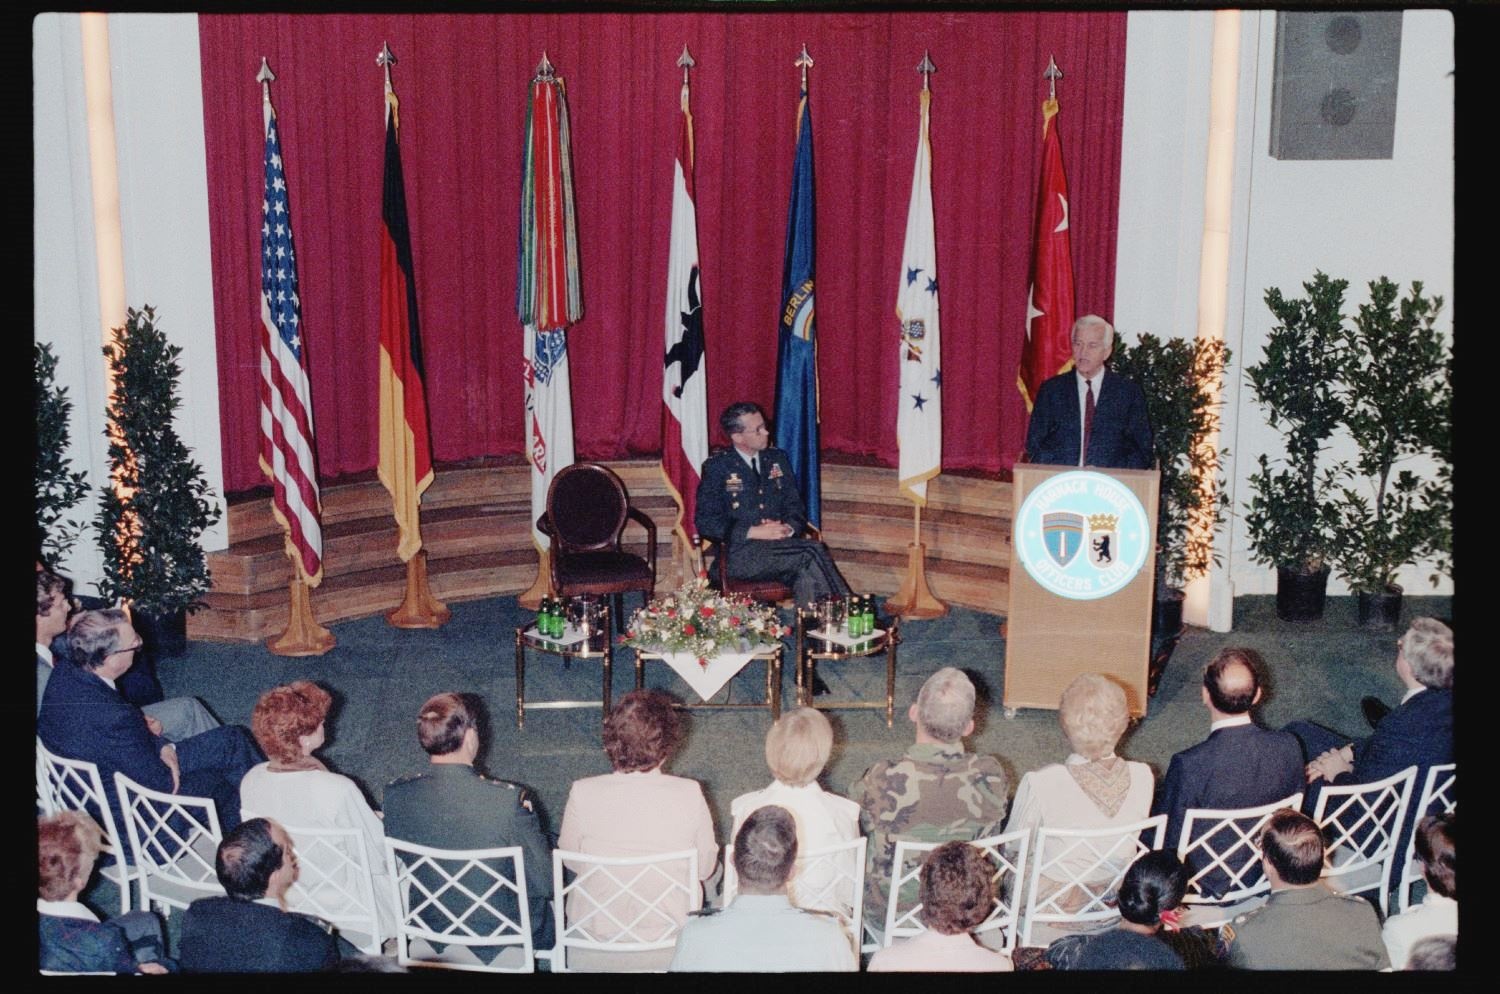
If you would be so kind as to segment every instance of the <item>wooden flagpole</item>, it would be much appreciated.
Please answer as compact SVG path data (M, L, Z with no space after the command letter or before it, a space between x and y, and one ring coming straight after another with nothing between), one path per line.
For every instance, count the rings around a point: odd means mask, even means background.
M921 505L914 505L914 541L908 545L908 565L906 575L898 592L885 601L885 609L892 614L911 619L927 619L941 617L948 613L948 606L933 595L925 578L925 545L920 541Z
M312 612L310 601L310 589L302 573L295 549L287 536L285 550L292 563L292 574L289 584L289 618L287 628L281 635L267 639L264 646L274 654L291 657L315 656L324 654L336 646L336 638L328 629L319 624Z

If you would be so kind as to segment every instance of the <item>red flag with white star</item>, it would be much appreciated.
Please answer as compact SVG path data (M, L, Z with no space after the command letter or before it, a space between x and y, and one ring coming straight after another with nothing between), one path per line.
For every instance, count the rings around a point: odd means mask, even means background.
M1030 412L1041 383L1071 366L1070 332L1074 317L1074 289L1069 230L1068 190L1057 129L1049 126L1058 111L1057 101L1053 97L1043 102L1043 150L1031 278L1027 310L1027 331L1016 383Z

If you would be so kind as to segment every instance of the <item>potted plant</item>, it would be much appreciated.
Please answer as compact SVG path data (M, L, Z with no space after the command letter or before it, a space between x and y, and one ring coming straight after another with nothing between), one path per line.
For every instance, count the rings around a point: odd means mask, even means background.
M1153 626L1152 676L1158 679L1182 631L1183 587L1214 563L1213 534L1223 521L1228 499L1216 470L1222 453L1215 451L1207 439L1219 429L1221 401L1216 393L1231 353L1221 340L1162 338L1143 332L1132 347L1118 342L1112 358L1112 369L1140 385L1146 397L1160 479L1156 532L1156 581ZM1211 475L1217 485L1210 491L1200 482ZM1147 680L1154 690L1156 679Z
M1383 277L1369 283L1370 301L1361 306L1345 336L1345 425L1358 450L1350 481L1359 485L1342 487L1337 505L1339 520L1335 567L1357 596L1359 622L1381 628L1395 628L1404 591L1395 582L1396 571L1432 553L1444 562L1451 547L1451 450L1452 354L1434 325L1444 300L1423 295L1421 282L1413 282L1409 295L1398 301L1399 286ZM1399 464L1423 457L1434 457L1440 469L1427 480Z
M1312 281L1303 284L1307 297L1288 299L1275 287L1266 290L1265 301L1278 322L1268 336L1262 361L1246 369L1256 400L1264 407L1269 425L1283 432L1285 455L1273 462L1263 453L1248 481L1251 491L1245 518L1253 560L1277 569L1277 614L1285 620L1309 620L1322 617L1330 557L1334 548L1339 516L1334 500L1338 474L1336 468L1319 469L1319 458L1329 438L1345 418L1345 404L1339 381L1345 369L1342 303L1347 283L1316 272Z
M170 344L156 324L153 308L128 309L126 326L112 330L113 341L103 350L114 386L106 410L111 483L101 488L94 525L104 562L100 591L105 598L129 600L138 632L162 655L179 654L185 647L185 613L198 607L212 584L199 536L221 516L202 471L174 430L181 348Z
M36 545L38 556L50 568L55 568L72 547L85 524L65 516L89 490L85 472L72 470L67 454L70 438L70 417L73 406L64 387L55 386L56 357L47 343L34 343L34 381L37 393L36 406L35 519L38 532Z

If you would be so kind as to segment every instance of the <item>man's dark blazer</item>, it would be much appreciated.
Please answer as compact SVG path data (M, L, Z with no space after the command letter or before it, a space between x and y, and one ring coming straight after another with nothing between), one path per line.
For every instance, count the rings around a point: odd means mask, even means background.
M1106 369L1099 386L1092 432L1086 465L1104 468L1129 469L1150 469L1155 459L1145 397L1137 384ZM1077 390L1077 374L1072 370L1046 380L1038 391L1028 425L1025 448L1031 463L1078 466L1081 440L1081 418Z
M335 937L326 926L310 916L282 911L275 907L229 897L214 897L195 900L183 915L179 961L183 972L206 973L282 973L332 971L337 965L339 956Z
M1429 766L1454 762L1452 702L1452 690L1428 688L1415 695L1388 713L1367 738L1354 741L1354 770L1335 779L1334 784L1369 783L1385 778L1413 765L1419 768L1413 796L1413 805L1422 787Z
M1300 792L1305 788L1304 767L1301 745L1292 733L1268 730L1252 724L1218 729L1202 742L1174 755L1158 790L1152 813L1168 815L1165 847L1177 851L1185 813L1188 808L1233 809L1265 805Z
M89 972L136 973L137 964L124 931L114 922L94 922L81 919L39 914L39 969L75 973Z
M37 733L49 750L64 757L86 760L97 765L119 827L125 830L112 775L118 770L145 787L169 793L174 789L171 770L159 757L168 740L153 735L147 727L144 714L98 676L68 662L58 662L48 681L37 721Z
M796 479L786 453L776 447L768 447L759 454L761 481L757 483L749 466L736 449L732 446L713 455L704 463L697 495L695 522L699 534L716 540L729 539L732 548L744 548L750 528L767 519L783 522L791 528L793 537L800 536L807 525L807 517Z

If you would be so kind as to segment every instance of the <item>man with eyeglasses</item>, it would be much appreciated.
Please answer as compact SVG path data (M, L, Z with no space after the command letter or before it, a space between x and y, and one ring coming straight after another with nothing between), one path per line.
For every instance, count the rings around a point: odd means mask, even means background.
M50 570L38 569L37 574L36 658L37 662L37 714L39 718L46 687L58 661L54 648L60 648L66 657L66 639L57 641L67 630L70 618L78 616L78 600L67 596L67 580ZM128 702L138 705L152 727L169 741L179 741L218 727L220 723L196 698L175 698L163 700L158 687L154 702L144 702L123 684L123 679L116 679L116 688ZM133 663L137 652L129 648L130 657ZM127 673L139 667L127 667Z
M823 542L802 537L808 521L796 479L785 452L769 445L769 431L762 408L750 401L731 404L720 417L721 426L733 445L705 461L697 496L695 523L700 535L728 544L727 575L740 580L773 580L792 586L798 604L807 604L829 594L847 595L850 591Z
M220 726L174 740L167 734L165 723L125 700L114 682L128 670L141 641L123 610L113 608L79 613L67 629L70 661L53 667L38 713L37 733L49 750L62 756L96 763L103 781L110 785L117 770L146 788L169 793L211 797L215 801L222 829L228 830L240 823L239 785L247 771L265 759L248 732L241 726ZM124 825L115 791L107 790L118 824Z

